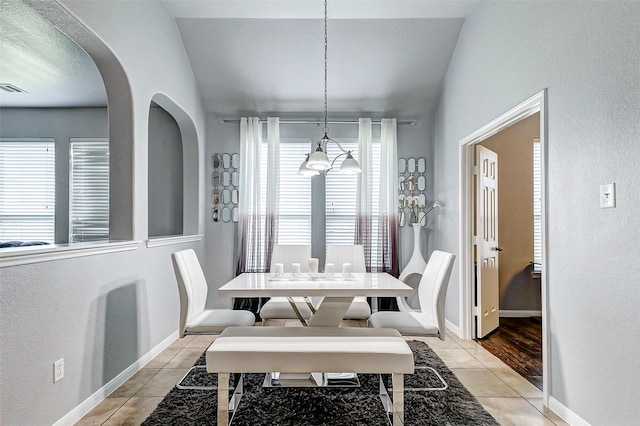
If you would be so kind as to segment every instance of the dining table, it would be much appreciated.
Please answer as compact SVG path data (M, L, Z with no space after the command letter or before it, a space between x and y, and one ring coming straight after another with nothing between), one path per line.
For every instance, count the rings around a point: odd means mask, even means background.
M335 273L331 274L321 273L242 273L218 289L220 296L245 298L252 297L262 298L273 297L283 297L287 298L302 325L310 327L340 327L343 318L354 298L360 296L376 298L383 297L412 296L414 289L387 273ZM360 386L357 374L351 372L287 374L287 373L272 372L265 375L264 387L334 386L347 387ZM307 320L298 311L294 298L304 298L312 313L311 317ZM312 303L311 299L320 302Z
M402 296L407 297L413 295L414 289L391 275L387 273L374 272L370 273L329 274L321 273L280 274L268 273L242 273L218 289L219 296L228 297L256 297L260 298L273 297L284 297L289 299L293 309L297 311L293 297L299 297L305 298L313 313L310 319L306 321L300 314L298 317L304 326L321 327L338 327L354 298L359 296L370 297L393 297ZM319 300L316 306L311 300Z

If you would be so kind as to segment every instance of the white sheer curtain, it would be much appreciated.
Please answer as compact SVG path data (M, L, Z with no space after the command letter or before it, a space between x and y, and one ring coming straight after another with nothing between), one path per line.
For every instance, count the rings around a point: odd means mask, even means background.
M279 160L279 118L268 118L268 153L267 170L261 170L260 151L262 140L262 129L260 121L257 117L242 117L240 121L240 163L238 235L238 255L236 272L264 272L268 270L270 253L277 235L278 180L279 176L277 164ZM267 180L266 201L261 199L260 183L262 178Z
M262 232L260 208L261 204L260 193L260 145L262 138L262 131L260 122L257 117L242 117L240 121L240 168L238 214L238 252L237 269L238 273L246 272L263 263L260 239Z
M372 230L373 222L372 199L373 192L372 183L372 172L373 168L372 159L372 120L368 118L359 118L358 147L358 161L362 171L358 176L357 182L356 201L356 208L355 229L354 244L362 245L364 249L365 259L367 270L371 271L372 259Z
M380 186L379 190L378 245L378 263L382 270L390 273L396 277L399 273L398 244L398 230L397 226L398 212L398 201L397 197L398 187L397 152L397 124L395 119L381 119Z
M280 162L280 145L279 118L275 117L268 117L267 122L268 152L267 150L267 169L263 179L266 177L267 189L266 193L265 232L265 249L266 253L265 260L265 271L270 267L272 250L278 238L278 217L279 213L278 208L279 204Z
M354 243L363 245L365 253L365 259L368 271L389 272L397 276L399 272L397 230L397 132L396 119L382 119L381 124L380 156L379 163L374 165L372 129L371 119L360 118L359 123L359 136L358 159L362 172L358 177L355 234ZM376 198L378 199L377 205L373 205ZM373 182L380 182L374 186ZM380 173L374 177L374 173Z

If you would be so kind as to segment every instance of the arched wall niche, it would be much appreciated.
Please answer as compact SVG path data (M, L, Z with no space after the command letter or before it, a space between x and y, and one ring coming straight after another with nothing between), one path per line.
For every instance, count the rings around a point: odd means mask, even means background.
M152 98L152 102L154 102L172 116L178 125L182 139L182 169L183 173L182 177L183 219L183 235L194 235L199 233L199 193L200 192L198 175L199 171L199 161L198 138L196 127L191 117L174 101L170 97L163 93L156 93ZM149 145L153 142L149 140ZM149 215L153 214L150 210Z
M108 99L110 156L110 240L117 241L133 240L133 151L134 147L133 128L133 106L129 81L122 66L114 54L104 42L58 2L44 2L37 0L23 0L88 53L95 63L102 76Z

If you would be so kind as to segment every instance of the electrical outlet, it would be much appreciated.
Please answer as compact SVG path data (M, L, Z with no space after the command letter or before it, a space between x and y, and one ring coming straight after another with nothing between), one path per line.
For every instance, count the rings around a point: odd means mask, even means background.
M54 362L53 375L53 381L54 383L60 380L64 377L64 358L62 358Z
M605 184L600 186L600 208L616 208L616 202L615 183L610 184Z

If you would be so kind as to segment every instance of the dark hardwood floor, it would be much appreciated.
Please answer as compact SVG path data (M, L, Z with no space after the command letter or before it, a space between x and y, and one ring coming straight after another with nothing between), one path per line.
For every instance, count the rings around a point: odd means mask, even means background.
M542 346L541 323L539 318L534 317L530 318L500 318L500 327L483 339L476 339L477 343L497 357L514 370L540 389L542 389Z

